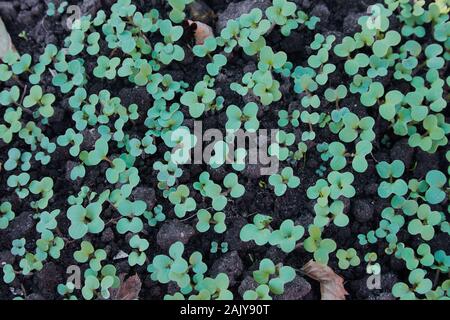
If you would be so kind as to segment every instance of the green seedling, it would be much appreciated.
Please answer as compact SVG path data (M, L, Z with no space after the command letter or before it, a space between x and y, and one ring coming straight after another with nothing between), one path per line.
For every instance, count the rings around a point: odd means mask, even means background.
M245 300L249 300L253 301L258 300L272 300L272 297L268 294L270 293L270 289L268 285L260 285L254 290L248 290L244 292L243 299Z
M417 212L417 217L409 222L408 227L408 232L413 235L420 235L422 239L426 241L430 241L434 237L435 233L434 226L437 226L441 221L441 216L439 212L431 210L430 206L426 204L419 205Z
M372 50L375 55L376 56L381 58L386 56L389 50L393 47L397 46L401 41L401 36L397 31L391 30L386 32L383 39L379 40L377 40L373 43Z
M368 252L364 257L364 261L367 262L366 270L367 274L379 275L381 271L381 268L379 263L377 263L378 257L378 255L374 252Z
M399 160L395 160L390 164L384 161L377 164L376 169L380 177L384 179L389 179L389 182L385 181L381 182L378 188L378 192L379 196L383 198L387 198L391 195L394 194L398 196L402 196L406 194L408 190L408 186L405 181L399 178L404 174L405 168L403 162ZM395 181L392 179L397 179Z
M27 173L21 173L18 175L13 175L9 176L7 180L7 184L10 188L14 188L16 193L18 197L22 199L26 198L29 194L29 190L27 186L30 180L30 175Z
M144 212L144 216L147 220L149 225L153 227L155 227L157 224L166 220L166 215L164 214L162 205L156 205L158 206L154 207L152 211L146 211Z
M34 271L41 271L43 267L43 262L38 257L38 256L32 253L28 252L29 253L26 253L24 257L20 260L19 265L22 270L22 274L25 275L29 275Z
M354 180L353 174L349 172L342 173L335 171L331 171L328 175L327 179L330 184L330 197L335 200L342 196L347 198L351 198L355 196L356 192L352 184Z
M287 61L287 57L286 53L282 52L279 52L275 54L271 48L267 46L266 46L261 49L260 54L260 60L258 65L258 69L264 72L274 69L279 69L284 66L284 65Z
M303 142L301 142L297 144L297 150L294 152L290 152L290 156L294 162L297 162L301 160L306 158L306 154L308 150L308 149L307 145Z
M91 270L87 270L84 275L85 277L84 281L84 285L81 291L83 298L87 300L91 300L94 296L98 295L105 299L110 299L110 288L114 289L119 287L120 283L120 278L116 275L117 269L112 265L106 265L98 272Z
M16 75L20 75L28 71L29 73L32 60L32 59L31 55L27 54L23 54L25 55L19 56L17 57L18 61L17 59L13 64L12 62L12 72Z
M100 271L102 268L102 262L106 260L107 256L106 251L102 249L95 250L94 246L90 242L86 241L82 241L81 244L80 250L74 252L74 258L77 262L82 263L89 262L89 268L96 272Z
M193 0L169 0L168 2L172 9L170 13L169 14L170 19L175 23L179 23L183 21L184 20L186 15L185 15L184 11L186 6L195 1Z
M313 125L319 123L320 119L320 115L316 112L310 113L307 111L303 111L301 114L301 119L302 123L308 124L309 128L309 131L304 131L302 134L302 141L311 141L315 139L316 138L316 134L313 129Z
M283 294L285 285L290 282L294 280L295 276L295 271L292 267L280 265L276 265L269 259L266 258L261 261L259 265L259 269L253 272L253 277L259 285L267 285L269 288L271 293L278 295Z
M448 255L442 250L437 250L434 254L434 261L433 265L429 266L433 269L440 270L440 271L445 273L449 271L450 265L450 255Z
M276 157L281 161L283 161L287 159L289 155L289 146L292 146L295 142L295 135L292 133L286 133L285 131L281 130L279 131L278 131L275 138L276 138L276 142L272 143L269 147L268 151L271 156L275 156Z
M145 239L140 238L138 235L134 235L129 241L130 247L135 250L133 250L128 257L128 262L130 266L134 266L137 265L141 266L145 264L147 257L145 252L148 248L149 246L149 242Z
M46 94L43 94L43 90L40 86L34 85L30 90L29 95L25 96L23 103L23 107L28 108L38 105L38 113L45 118L49 118L53 116L54 112L52 105L56 99L54 95L50 93Z
M259 122L257 116L258 111L258 107L256 103L251 102L247 104L242 110L238 107L234 105L229 105L226 112L228 120L225 126L226 130L238 130L241 126L243 122L246 131L253 132L257 131L259 128Z
M179 185L176 190L170 193L169 198L170 202L175 205L174 211L177 217L182 218L187 214L185 213L195 210L196 206L196 201L191 197L189 197L190 192L189 188L185 185Z
M198 57L203 58L210 54L216 50L218 46L217 41L217 39L213 37L207 37L209 38L205 39L203 44L195 45L193 48L193 53Z
M275 0L272 2L272 6L266 9L265 13L269 20L274 23L281 26L285 25L288 21L289 18L295 14L297 9L297 5L293 2L285 0Z
M117 67L121 64L120 58L116 57L114 57L111 59L105 56L100 56L97 60L97 66L94 68L93 73L97 78L105 78L109 80L113 80L116 76L116 71Z
M233 198L239 198L243 196L245 192L245 187L239 183L238 178L238 176L234 173L230 173L226 175L223 182L224 186L228 191L230 196Z
M16 276L15 270L11 264L7 264L3 265L3 279L4 283L8 284L12 283L15 280Z
M55 237L52 231L46 230L41 234L41 238L36 241L36 247L37 245L36 254L37 258L42 261L46 260L48 256L52 257L54 259L59 259L61 255L61 250L64 248L65 244L64 240L60 237L57 236Z
M151 274L152 280L157 281L164 284L173 281L181 288L186 288L190 284L191 278L189 274L189 268L191 263L193 270L197 275L203 275L207 269L206 265L201 261L202 257L199 252L194 252L187 262L182 256L184 252L184 245L180 242L175 242L169 249L169 256L163 255L159 255L155 256L151 264L149 265L148 270Z
M31 194L38 195L41 197L38 201L32 201L30 204L32 208L37 209L45 209L48 205L49 200L52 198L54 193L53 190L54 183L52 178L48 177L43 177L40 181L36 180L32 181L29 186L29 190Z
M408 280L411 286L402 282L397 283L393 286L392 291L393 295L398 298L402 300L416 300L416 294L425 294L432 289L432 281L426 278L426 271L422 269L416 269L411 271L409 275Z
M408 142L411 147L420 147L424 151L432 153L436 151L439 146L447 145L448 140L446 136L450 131L450 125L446 123L444 118L442 114L434 114L426 116L422 124L426 132L422 135L418 133L413 133L409 138Z
M287 167L282 170L280 174L271 175L269 178L269 182L274 188L275 195L279 197L285 194L288 188L292 189L297 188L300 184L300 179L293 174L293 170L291 167Z
M295 110L290 114L288 111L284 110L280 110L278 114L279 119L278 122L278 126L282 127L286 127L289 123L294 127L298 127L300 124L299 120L300 118L300 114L301 114L299 110Z
M347 162L346 157L346 151L345 147L342 143L338 142L333 142L329 144L328 148L328 152L331 156L332 158L330 162L330 165L333 170L337 171L342 169L346 167Z
M347 270L350 267L355 267L359 265L360 263L360 259L357 254L356 250L353 248L351 248L346 250L342 249L337 250L336 255L339 261L338 264L339 268L343 270Z
M219 250L219 246L218 242L214 241L212 241L211 244L210 253L214 254L218 252ZM227 242L223 242L221 243L220 244L220 252L224 254L229 251L229 247Z
M264 245L268 243L271 235L270 224L272 221L272 217L265 215L260 214L256 214L253 219L253 224L248 224L243 227L240 232L240 239L245 242L254 240L256 244L260 246Z
M375 122L372 117L365 117L359 120L358 116L350 112L345 114L342 119L343 125L343 129L339 133L339 139L344 142L348 143L353 141L357 139L358 137L362 140L368 141L372 141L376 138L373 129Z
M71 145L70 149L69 147L69 152L71 156L75 157L79 156L81 143L83 142L83 136L81 133L77 133L71 128L70 128L66 130L65 134L58 137L57 140L58 145L65 147L66 146Z
M100 215L102 211L102 206L99 202L94 202L85 207L81 205L75 205L70 207L67 212L67 216L71 222L69 229L69 235L74 239L81 239L88 233L99 234L104 228L104 222L101 218Z
M295 226L293 221L289 219L284 220L279 229L272 232L269 239L269 243L272 245L279 246L281 250L287 253L291 252L295 249L297 241L303 237L304 233L304 227L300 225Z
M36 226L36 230L40 233L42 233L46 231L47 230L54 230L58 227L58 223L56 219L59 215L61 210L57 209L50 212L46 211L45 211L39 214L39 218L38 216L39 221Z
M425 180L429 187L426 191L425 196L426 201L430 204L434 205L440 203L445 200L446 196L444 186L449 182L445 176L441 171L437 170L431 170L426 174Z
M26 243L26 239L24 238L20 238L22 239L16 239L12 241L12 245L11 252L14 256L19 256L21 257L25 255L26 251L25 247Z
M314 220L314 224L319 227L323 227L327 226L332 221L336 226L340 227L344 227L348 225L349 221L348 216L344 212L344 203L341 201L334 201L330 205L322 206L317 203L314 207L314 210L316 215Z
M141 232L144 226L141 217L144 213L148 205L144 201L138 200L133 202L128 200L124 200L119 203L117 209L122 217L118 222L116 226L117 231L121 234L124 234L128 232L131 232L135 234Z
M106 177L109 183L114 184L118 182L120 177L120 174L124 173L126 169L126 165L125 161L120 158L115 158L111 163L111 168L106 169Z
M225 217L226 217L224 213L222 212L217 212L213 215L210 214L207 210L203 209L202 209L197 212L198 223L196 225L197 230L200 232L205 232L209 230L211 224L214 225L214 231L217 233L222 233L226 231Z
M211 199L213 208L217 211L223 210L227 204L227 199L223 193L222 195L222 188L217 184L213 182L215 181L210 180L210 176L208 172L203 172L199 177L199 181L194 183L194 189L198 190L203 196ZM239 195L241 188L237 184L237 180L231 174L227 181L227 185L231 188L235 185L236 195Z
M317 204L320 206L324 207L328 205L331 191L330 190L330 186L327 181L323 179L319 179L314 186L309 187L307 190L307 197L310 199L317 199Z
M207 71L210 76L214 77L220 74L221 69L227 64L227 59L224 55L220 54L217 54L213 56L213 60L211 63L207 64Z
M26 171L30 170L31 166L30 162L32 155L30 152L24 152L22 153L19 149L15 148L11 148L8 152L8 159L4 164L4 169L8 171L11 171L19 167L21 171Z
M20 90L17 86L13 86L8 90L6 89L0 92L0 104L4 106L8 106L17 103L20 97Z
M322 239L322 232L320 228L314 225L311 225L308 230L309 236L303 243L304 248L306 251L314 254L314 259L318 262L326 265L329 260L329 254L336 250L336 243L331 239Z
M212 278L208 277L201 280L199 282L195 289L199 291L199 295L194 295L189 298L192 300L232 300L233 296L232 291L228 290L230 283L228 276L224 273L219 273L216 278Z
M57 293L64 297L64 300L77 300L76 296L74 295L73 294L75 290L75 286L72 282L68 282L65 284L59 284L57 287Z
M181 103L189 108L190 115L194 118L199 118L206 110L211 109L214 102L216 98L216 94L214 90L208 88L207 83L201 81L196 84L193 91L189 91L183 94L181 98Z
M339 107L339 101L343 99L347 96L348 91L346 86L342 85L340 85L335 89L330 88L326 89L324 94L327 101L332 102L334 102L337 107Z
M164 38L164 43L159 42L154 46L154 50L157 56L159 61L168 66L172 61L183 61L185 57L185 53L182 47L174 43L182 37L183 33L183 28L180 26L173 26L170 20L160 20L158 26L159 24L159 30L161 34Z
M46 13L48 17L54 16L56 11L56 7L54 3L53 2L49 2L47 5L47 9Z

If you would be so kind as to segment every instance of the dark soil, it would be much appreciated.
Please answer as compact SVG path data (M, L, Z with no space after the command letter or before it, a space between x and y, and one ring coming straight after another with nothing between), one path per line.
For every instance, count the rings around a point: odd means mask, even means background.
M260 181L267 182L267 177L257 177L247 170L239 177L246 190L245 195L227 206L225 210L228 230L223 236L210 232L200 235L195 229L195 219L180 222L176 218L170 204L157 188L156 174L152 169L152 163L164 153L165 146L160 142L157 155L139 159L135 165L140 171L141 182L133 198L146 201L151 209L156 203L164 206L168 219L156 227L146 226L142 236L149 240L150 248L146 251L150 262L156 254L167 254L167 248L175 241L186 243L186 252L201 251L209 268L208 275L226 272L231 280L231 290L237 299L244 291L255 286L250 273L256 269L261 259L267 257L299 269L312 257L301 248L287 255L277 248L260 247L239 241L239 232L243 225L251 221L250 216L256 213L270 214L274 219L273 226L277 227L284 219L290 218L307 228L314 216L313 204L306 196L306 190L319 179L314 173L322 161L313 147L305 162L301 161L293 168L301 180L301 186L277 198L269 187L261 188ZM392 285L400 279L404 280L408 273L403 263L384 254L385 243L372 247L359 245L356 235L377 228L381 210L390 204L376 195L380 180L375 171L376 161L401 159L408 170L405 179L422 178L429 170L436 169L446 172L445 150L441 149L432 155L408 147L405 140L393 135L383 121L377 121L375 129L377 138L367 172L355 175L356 197L347 203L346 210L350 218L350 224L344 228L329 227L325 229L325 237L334 239L340 248L355 247L362 259L368 251L378 252L382 271L382 289L370 291L366 285L367 276L364 265L347 271L340 271L333 254L329 265L345 279L350 299L389 299ZM0 13L20 53L31 53L35 62L48 42L61 47L68 32L63 26L64 16L47 17L45 13L47 1L39 0L0 1ZM53 177L55 194L49 203L49 211L58 208L64 214L68 208L67 197L78 193L81 186L85 185L98 192L110 187L104 176L106 164L87 169L86 178L72 183L68 175L73 164L67 151L60 147L48 166L40 166L32 161L31 180L47 176ZM66 244L60 260L49 259L41 271L25 277L20 276L9 286L0 281L0 299L10 299L20 292L30 299L59 299L55 286L66 281L66 267L75 263L73 252L79 249L79 240ZM367 0L294 0L301 10L321 17L317 32L336 35L338 43L342 37L357 31L357 18L366 12L367 5L379 1ZM27 239L27 248L34 251L34 243L39 238L29 205L29 198L22 202L6 184L7 175L2 171L0 175L0 202L11 201L17 216L7 230L0 231L0 262L19 262L9 252L12 240L23 237ZM89 235L85 237L97 248L104 248L119 274L138 274L143 282L141 299L162 299L166 293L173 293L176 288L151 281L145 266L131 268L125 259L115 261L111 260L120 250L129 251L128 237L119 235L113 227L107 227L100 236ZM143 124L146 111L153 101L144 88L136 89L129 83L118 78L113 82L101 81L91 82L87 88L89 95L107 87L112 94L121 98L124 106L136 102L144 114L133 128L127 129L130 136L143 136L146 130ZM316 32L302 29L288 38L281 37L279 32L272 32L267 41L274 50L284 50L295 65L303 65L310 54L309 46ZM229 90L229 84L242 77L243 71L254 69L255 61L238 51L234 55L217 81L217 94L224 96L226 104L244 105L242 98ZM56 113L44 132L52 141L73 124L67 98L52 86L50 78L44 80L44 92L51 92L57 96ZM300 101L286 78L282 87L283 99L264 109L260 118L262 128L276 128L280 108ZM163 71L173 75L176 80L183 80L192 85L202 78L206 62L196 57L187 62L171 65ZM281 299L320 299L319 285L313 280L298 276L287 288ZM192 186L202 171L208 170L216 181L223 178L230 168L215 170L199 165L185 166L181 182ZM79 4L84 12L94 13L101 8L107 11L113 0L72 0L71 4ZM234 0L211 0L206 2L217 16L213 23L231 18L222 16L224 11ZM377 119L376 111L365 109L351 95L341 102L360 116L370 115ZM17 138L9 146L0 141L0 163L7 161L7 151L13 147L25 150L30 147ZM228 241L230 251L225 254L210 254L210 241ZM441 235L430 242L432 248L450 252L449 236ZM226 120L223 114L208 116L203 122L206 127L223 127ZM342 83L347 84L349 79L340 68L331 76L329 87L335 87ZM316 141L332 142L335 137L326 129L318 130ZM59 230L66 235L70 223L62 213L58 221ZM134 2L142 12L148 10L152 1L136 0ZM418 240L401 230L399 240L406 243L413 243ZM87 131L83 149L90 149L95 141ZM118 214L106 206L102 215L105 221ZM88 74L93 70L93 58L86 55ZM209 207L204 198L196 197L198 207ZM380 142L385 133L391 138L389 146ZM162 12L168 11L156 0L156 7ZM287 128L300 136L303 127L297 129ZM22 31L26 32L27 40L18 36ZM333 55L331 62L342 66ZM324 110L331 110L333 106L324 105ZM444 207L436 206L436 210L447 211Z

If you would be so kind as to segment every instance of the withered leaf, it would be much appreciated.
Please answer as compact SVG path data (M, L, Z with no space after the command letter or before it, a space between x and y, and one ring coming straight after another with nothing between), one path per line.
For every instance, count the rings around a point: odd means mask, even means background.
M0 59L4 57L9 50L16 50L13 44L10 36L8 32L4 23L0 16Z
M120 280L120 287L116 289L110 289L111 295L111 300L137 300L142 287L142 282L137 274L128 278L124 281L126 274L122 274L119 276Z
M345 300L345 296L349 294L344 287L344 279L335 273L331 268L326 265L321 264L314 261L315 260L310 260L303 268L302 270L306 275L315 280L320 282L321 296L321 300Z

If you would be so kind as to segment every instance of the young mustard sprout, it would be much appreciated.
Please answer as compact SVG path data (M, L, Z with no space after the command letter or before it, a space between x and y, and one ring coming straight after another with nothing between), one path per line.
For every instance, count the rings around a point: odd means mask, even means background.
M281 174L274 174L269 177L269 182L274 188L275 195L279 197L285 194L288 188L292 189L297 188L300 184L300 178L295 176L291 167L285 167L281 172Z
M408 232L413 235L420 235L423 240L430 241L435 236L435 231L434 227L440 223L442 218L440 213L436 211L432 211L429 205L423 204L418 207L417 213L417 217L409 222L408 227Z
M216 241L212 241L214 242L211 242L211 247L210 252L213 254L217 253L219 250L219 245ZM229 250L227 242L224 242L220 243L220 252L224 254Z
M287 148L295 143L295 135L292 133L288 133L282 130L281 130L277 132L276 137L276 141L272 143L269 147L268 151L271 156L275 156L281 161L283 161L287 159L289 155L289 148Z
M253 277L256 282L260 285L267 285L269 289L272 294L279 295L284 293L284 289L286 284L294 280L295 276L295 271L292 267L286 266L281 265L283 264L276 265L269 259L262 259L259 265L259 269L253 272Z
M58 145L65 147L66 146L71 145L69 152L71 156L75 157L79 156L81 143L83 142L83 136L81 133L77 133L71 128L70 128L66 130L65 134L58 137L57 140Z
M8 226L11 221L15 218L15 214L13 210L12 211L12 206L10 202L2 202L0 205L0 230L8 229L7 228Z
M359 265L360 263L360 259L357 254L357 251L353 248L351 248L346 250L342 249L337 250L336 255L339 261L338 265L340 269L346 270L350 267L355 267Z
M398 196L403 196L408 192L408 187L405 181L399 178L404 174L405 168L403 162L400 160L395 160L390 164L383 161L376 165L376 169L380 177L384 179L389 179L389 182L385 181L381 182L378 188L378 192L379 196L383 198L387 198L391 195L394 194ZM397 180L393 180L395 177Z
M301 239L304 234L304 227L299 225L295 226L293 220L288 219L283 221L283 222L278 230L273 231L269 239L269 243L272 245L276 245L280 246L281 250L287 253L291 252L295 249L297 241Z
M96 77L101 78L107 78L105 79L111 80L115 78L116 76L116 69L119 65L121 61L120 62L120 58L116 57L109 59L110 58L104 56L100 56L97 60L97 65L94 69L93 72Z
M149 242L145 239L140 238L139 235L134 235L130 240L129 242L130 246L133 250L128 257L128 262L130 266L134 266L137 265L141 266L145 264L146 260L147 257L145 252L148 248L149 246Z
M131 232L135 234L141 232L144 226L141 217L144 213L148 205L144 201L138 200L133 202L128 200L121 200L117 208L121 216L120 220L117 222L116 229L120 234L124 234L128 232Z
M3 279L4 283L8 284L12 283L15 280L16 276L15 270L11 264L7 264L3 265Z
M28 108L38 105L38 113L45 118L49 118L53 116L54 112L52 105L55 101L55 97L52 93L47 94L43 94L43 91L41 87L37 85L30 88L29 95L25 96L23 103L23 107Z
M308 230L309 236L304 242L303 246L307 252L313 253L314 259L318 262L323 264L327 264L329 260L329 254L336 250L336 243L331 239L322 239L322 230L317 226L311 225Z
M197 230L200 232L205 232L209 230L211 224L214 225L214 231L217 233L222 233L226 231L225 216L226 215L222 212L217 212L213 215L211 215L208 211L204 209L200 209L197 213L198 222L196 225Z
M183 94L180 100L182 104L189 108L189 114L194 118L198 118L206 111L212 109L216 99L216 95L215 91L209 88L205 82L201 81L196 84L193 91L189 91Z
M192 291L191 284L191 273L195 274L192 277L195 279L202 278L207 269L206 264L202 261L202 257L201 253L197 252L192 253L187 262L183 257L184 245L180 242L176 242L169 247L169 256L165 255L158 255L154 257L152 263L148 266L148 270L151 274L152 280L157 281L164 284L173 281L182 289L191 289L187 292Z
M15 148L11 148L8 152L8 159L4 164L4 169L8 171L11 171L15 169L20 165L20 170L22 171L26 171L30 170L31 166L30 162L32 155L30 152L24 152L22 153L19 149Z
M182 218L187 214L185 213L195 210L196 206L196 202L193 198L189 196L190 192L189 188L185 185L180 185L174 191L169 194L169 199L171 203L175 205L174 210L177 217Z
M184 10L185 12L185 7L191 3L195 1L193 0L169 0L168 2L172 9L170 13L169 14L170 19L175 23L179 23L183 21L186 15L185 16Z
M95 202L85 207L81 205L75 205L70 207L67 212L67 217L71 220L71 225L69 229L69 235L74 239L80 239L84 237L87 233L92 233L97 234L104 230L104 222L101 218L100 215L102 211L102 207L101 203Z
M240 128L243 122L246 131L253 132L259 129L259 122L257 116L258 111L258 107L256 103L251 102L247 104L242 110L238 107L234 105L229 105L226 112L228 119L225 128L229 130L236 130Z
M408 278L409 285L402 282L399 282L394 285L392 289L392 292L394 296L403 300L416 300L416 294L424 294L428 292L432 289L432 281L426 277L426 271L422 269L416 269L411 271Z
M245 242L254 240L256 244L260 246L264 245L269 242L271 234L270 224L272 221L272 217L265 215L260 214L256 214L253 219L253 224L248 224L243 227L240 232L240 239Z

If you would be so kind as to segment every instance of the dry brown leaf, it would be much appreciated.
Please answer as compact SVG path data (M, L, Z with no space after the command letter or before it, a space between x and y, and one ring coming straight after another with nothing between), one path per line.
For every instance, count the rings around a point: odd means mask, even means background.
M4 57L9 50L16 50L13 44L10 36L7 30L5 25L0 16L0 59Z
M321 300L345 300L345 296L349 294L344 287L344 279L336 274L331 268L325 265L318 263L311 259L303 268L302 270L306 275L315 280L320 282L321 296Z
M197 26L196 30L194 31L194 35L196 42L197 45L202 45L207 38L214 36L213 31L213 29L208 25L204 23L197 21L188 20L189 27L190 26L194 24Z
M120 281L120 287L116 289L111 289L111 300L136 300L139 298L139 294L141 290L142 284L141 280L137 274L128 278L125 282L124 280L126 275L124 274L119 275Z

